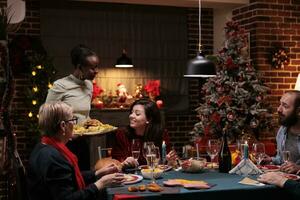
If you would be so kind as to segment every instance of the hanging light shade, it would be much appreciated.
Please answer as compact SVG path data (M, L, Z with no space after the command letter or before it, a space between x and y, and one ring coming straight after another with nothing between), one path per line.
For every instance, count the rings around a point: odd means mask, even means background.
M198 16L199 22L198 20L199 24L199 50L196 57L188 62L187 70L185 75L184 76L184 77L193 78L199 78L197 77L205 78L212 77L216 76L216 71L214 63L206 59L205 58L202 53L201 46L201 0L199 0L199 18Z
M121 56L121 57L118 58L116 63L115 66L115 67L122 68L129 68L133 67L133 64L131 58L127 57L127 54L125 49L124 48Z
M193 59L188 62L187 70L185 75L184 76L184 77L191 78L198 78L196 77L203 78L207 78L216 76L216 71L214 63L204 58L203 54L199 51L197 54L196 58Z

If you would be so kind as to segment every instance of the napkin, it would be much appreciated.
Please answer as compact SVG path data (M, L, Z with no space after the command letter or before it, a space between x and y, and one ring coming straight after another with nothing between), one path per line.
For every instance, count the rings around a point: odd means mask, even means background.
M262 186L266 185L255 180L251 179L247 177L244 177L246 178L242 179L239 183L247 185Z
M260 174L263 172L249 159L243 159L240 163L231 170L228 172L231 174L246 175L255 175Z

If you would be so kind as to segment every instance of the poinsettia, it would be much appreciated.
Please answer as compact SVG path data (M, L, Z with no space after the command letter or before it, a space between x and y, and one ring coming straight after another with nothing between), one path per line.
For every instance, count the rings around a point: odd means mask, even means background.
M93 81L93 90L92 99L96 98L96 97L101 95L101 94L104 90L103 91L102 87L98 86L96 83L96 81Z
M154 98L160 95L160 80L149 80L148 82L147 80L147 84L144 87L145 91L148 93L149 97L153 97Z

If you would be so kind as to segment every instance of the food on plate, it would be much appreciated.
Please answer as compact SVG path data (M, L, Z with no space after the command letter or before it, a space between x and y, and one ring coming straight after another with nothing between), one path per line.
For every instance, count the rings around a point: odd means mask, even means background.
M129 186L128 189L129 192L135 192L139 191L139 188L136 186Z
M74 125L74 134L81 135L86 135L104 132L108 132L116 129L117 128L113 126L108 124L103 124L103 123L96 119L89 119L87 120L81 124L78 124Z
M294 180L299 180L300 178L298 175L292 174L283 173L283 176L289 179Z
M83 123L83 127L87 129L87 128L91 127L95 127L103 125L99 120L95 119L88 119Z
M110 158L103 158L99 160L98 160L95 165L94 169L97 170L98 170L104 167L108 166L112 164L114 164L118 167L119 171L122 169L122 165L120 161Z
M143 177L146 178L151 179L153 175L154 178L159 178L162 174L163 172L164 171L158 168L153 169L155 170L149 169L142 169L141 172Z
M138 177L133 175L127 174L124 175L125 181L126 182L131 182L138 179Z
M145 191L146 190L146 186L145 185L141 185L139 186L138 187L139 191Z
M151 183L147 185L147 189L152 192L159 192L163 190L163 188L157 184L155 183Z
M279 171L280 170L280 166L278 165L262 165L260 166L259 167L259 168L266 172L275 171Z
M211 187L207 182L203 181L198 181L182 179L170 179L162 183L166 186L172 186L170 187L177 186L182 186L186 188L203 189L209 189Z

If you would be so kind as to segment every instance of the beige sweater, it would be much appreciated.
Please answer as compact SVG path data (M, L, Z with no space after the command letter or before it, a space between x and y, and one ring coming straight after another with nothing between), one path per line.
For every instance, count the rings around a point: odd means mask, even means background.
M74 76L72 74L68 76L55 81L52 88L48 90L48 94L46 100L46 102L57 101L61 101L73 107L74 115L78 117L79 118L79 122L81 122L89 117L89 113L91 108L91 103L93 87L92 82L89 80L85 80L83 81L78 79Z

